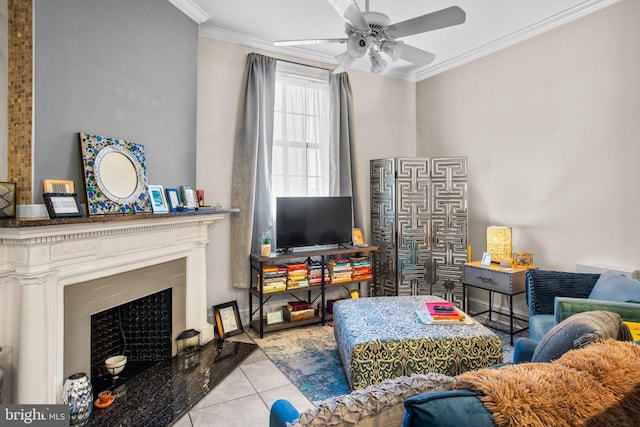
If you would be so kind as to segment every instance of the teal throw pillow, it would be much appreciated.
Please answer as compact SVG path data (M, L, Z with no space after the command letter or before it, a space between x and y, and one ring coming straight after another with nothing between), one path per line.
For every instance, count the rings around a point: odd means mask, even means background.
M588 298L593 299L609 301L628 302L635 302L640 301L640 281L622 276L618 273L607 270L599 278L593 288Z
M458 427L463 426L486 427L496 427L491 414L478 397L481 393L469 390L448 390L450 391L432 392L410 397L404 401L405 413L402 427Z

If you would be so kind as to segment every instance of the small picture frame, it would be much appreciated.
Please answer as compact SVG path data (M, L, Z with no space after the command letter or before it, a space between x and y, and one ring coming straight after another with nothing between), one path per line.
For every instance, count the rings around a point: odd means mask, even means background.
M167 203L169 211L174 212L178 211L178 207L181 206L181 202L180 195L178 188L166 188L166 195Z
M163 186L159 185L148 185L148 193L151 201L152 207L153 214L168 213L168 208Z
M354 246L363 247L367 246L364 242L363 236L362 232L360 228L353 228L352 233L352 242Z
M236 300L213 306L214 317L215 319L215 324L219 337L222 339L242 333L243 329L241 320L238 308Z
M10 219L15 218L16 214L16 183L12 182L0 182L0 219Z
M72 180L43 179L44 193L60 193L71 194L75 193L74 184Z
M283 310L281 309L276 309L278 310L271 311L266 313L266 324L269 325L281 323L285 322L284 321Z
M198 201L196 193L195 187L190 185L184 185L180 187L180 195L183 206L189 208L194 209L198 207Z
M492 259L492 254L487 252L483 253L481 264L484 267L490 267Z
M78 197L76 193L44 193L43 196L46 207L50 218L74 217L78 217L82 216L78 201Z

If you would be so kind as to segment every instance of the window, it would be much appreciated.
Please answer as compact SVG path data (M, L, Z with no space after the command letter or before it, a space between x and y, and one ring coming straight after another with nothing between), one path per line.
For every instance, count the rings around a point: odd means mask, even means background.
M279 61L276 70L276 92L274 120L272 164L272 189L274 196L328 196L329 190L329 71Z

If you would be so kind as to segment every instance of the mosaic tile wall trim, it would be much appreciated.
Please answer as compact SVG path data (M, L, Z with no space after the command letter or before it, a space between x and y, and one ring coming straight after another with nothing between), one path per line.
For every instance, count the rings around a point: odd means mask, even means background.
M8 0L8 137L8 148L7 152L8 170L8 180L17 184L16 199L17 204L33 204L32 173L32 139L33 55L32 20L32 0Z

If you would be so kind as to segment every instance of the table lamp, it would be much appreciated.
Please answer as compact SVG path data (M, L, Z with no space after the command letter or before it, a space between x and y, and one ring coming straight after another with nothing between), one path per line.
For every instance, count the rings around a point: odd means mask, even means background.
M512 254L512 227L503 227L491 226L487 228L487 247L486 252L492 254L492 262L498 263L505 258L511 260Z

